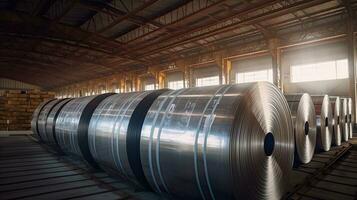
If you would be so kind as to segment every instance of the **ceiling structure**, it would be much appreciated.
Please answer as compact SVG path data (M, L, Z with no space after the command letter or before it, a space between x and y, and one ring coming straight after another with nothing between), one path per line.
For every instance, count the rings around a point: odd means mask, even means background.
M49 89L120 72L145 70L150 66L169 64L175 60L197 55L201 53L213 51L235 45L239 41L251 38L273 38L290 29L294 31L293 27L303 28L308 21L339 19L345 19L347 11L353 12L357 11L357 1L353 0L279 0L132 0L0 0L0 77L8 78L22 81Z

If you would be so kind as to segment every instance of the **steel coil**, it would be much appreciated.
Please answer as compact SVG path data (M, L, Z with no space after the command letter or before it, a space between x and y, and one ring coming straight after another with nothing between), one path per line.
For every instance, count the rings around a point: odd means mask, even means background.
M155 91L151 91L117 94L107 98L100 103L93 114L89 127L88 137L90 150L96 162L104 169L110 172L115 172L137 183L147 186L147 181L146 181L142 170L140 158L140 141L141 129L144 119L149 108L155 99L161 94L168 90L159 90Z
M348 119L349 133L349 138L352 138L353 136L352 116L352 108L353 110L352 103L352 98L348 98L347 103L348 113L347 111L348 115Z
M156 99L145 118L141 136L140 149L142 165L146 179L152 188L157 192L170 198L193 199L280 199L285 192L293 164L294 152L294 139L292 122L288 105L283 95L274 85L267 82L259 82L247 84L212 86L197 88L190 88L166 92Z
M316 116L317 138L317 144L318 148L324 151L329 151L331 147L333 130L332 129L332 118L333 120L331 106L328 95L323 95L325 96L311 96L312 99L315 107Z
M42 142L46 142L48 139L47 140L46 128L47 118L49 114L53 108L54 107L60 102L63 100L61 99L57 99L48 103L44 106L39 114L38 119L38 129L40 137Z
M330 97L331 107L332 105L333 119L333 144L339 146L341 145L343 128L342 111L342 104L340 98L341 97Z
M107 93L95 96L79 97L81 98L74 99L67 103L61 110L57 118L55 127L56 137L58 143L62 151L67 154L80 158L85 162L94 168L98 167L91 154L89 149L88 142L88 128L90 120L95 109L100 102L112 94Z
M344 128L343 126L343 131L342 140L346 142L347 140L348 142L349 136L349 129L350 129L348 121L348 99L346 98L342 98L342 108L343 122Z
M50 146L54 148L56 150L61 152L60 147L55 136L56 132L55 131L55 123L59 114L61 110L71 99L62 99L62 101L58 102L52 109L48 115L46 124L45 129L46 127L46 136L43 142Z
M290 109L294 128L295 142L295 151L298 159L302 163L309 163L313 156L315 150L316 142L316 117L314 105L311 98L309 94L305 93L306 94L291 94L285 95Z
M38 119L39 115L41 112L44 106L50 102L56 100L54 99L50 99L52 100L48 100L43 102L38 105L34 112L32 116L31 125L31 129L35 137L39 140L41 140L41 138L39 134L38 123Z

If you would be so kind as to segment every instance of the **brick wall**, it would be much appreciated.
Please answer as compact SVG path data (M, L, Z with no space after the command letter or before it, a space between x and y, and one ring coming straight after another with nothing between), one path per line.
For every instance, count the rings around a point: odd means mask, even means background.
M40 103L46 100L54 98L54 93L50 92L34 91L9 90L0 91L0 130L31 130L31 121L33 112Z

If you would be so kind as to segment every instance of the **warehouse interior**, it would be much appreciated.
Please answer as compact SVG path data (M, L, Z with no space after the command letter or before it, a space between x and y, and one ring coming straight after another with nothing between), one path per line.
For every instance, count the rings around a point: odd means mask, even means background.
M0 0L0 199L317 199L324 200L357 199L357 191L357 0L72 0Z

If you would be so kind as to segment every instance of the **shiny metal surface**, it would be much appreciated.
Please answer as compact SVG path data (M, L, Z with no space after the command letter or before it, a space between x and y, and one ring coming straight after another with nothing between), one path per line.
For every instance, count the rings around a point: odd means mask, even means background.
M43 142L52 147L56 149L56 150L60 150L57 140L55 136L55 123L59 114L61 110L71 99L63 99L55 105L52 109L48 115L46 125L46 136Z
M352 114L352 108L353 110L352 103L352 98L348 98L347 100L348 116L348 122L349 130L348 128L349 132L349 138L352 138L353 134L353 129Z
M38 117L38 129L40 137L42 142L46 142L48 139L47 140L46 128L47 118L49 114L55 105L56 106L60 101L61 103L62 99L57 99L48 103L44 106L43 107Z
M144 119L149 108L155 99L161 94L168 90L159 90L155 91L151 91L139 92L116 94L107 98L100 103L93 114L90 122L88 134L89 144L90 150L96 162L104 169L111 172L115 172L137 183L140 183L145 186L148 186L142 170L140 158L140 141L141 129Z
M292 168L294 155L294 139L292 122L289 107L282 93L272 84L265 82L244 84L212 86L196 88L189 88L167 92L157 98L151 107L145 119L142 131L140 147L142 166L148 182L155 191L169 198L195 199L280 199L285 192L288 185L289 175Z
M287 101L290 109L294 128L295 144L295 148L298 158L301 163L309 163L311 160L314 154L316 143L316 117L314 105L311 98L309 94L306 93L302 94L289 94L285 95Z
M350 127L348 121L348 99L346 98L342 98L342 106L343 126L344 124L343 128L342 141L348 141L349 137L349 132Z
M31 125L31 129L34 135L37 139L41 140L39 133L38 126L38 118L41 111L45 105L54 100L56 99L50 99L52 100L45 101L39 104L37 108L35 110L32 116Z
M98 167L94 160L90 152L88 144L88 128L90 120L95 109L101 101L113 94L100 94L102 95L82 97L74 99L67 103L61 110L57 118L55 128L55 135L59 145L62 151L67 154L75 156L82 159L88 164L94 167Z
M331 147L332 139L333 128L332 123L333 116L332 115L332 110L328 95L323 95L325 96L311 96L312 99L315 107L316 116L317 132L317 147L322 150L327 151L329 151Z
M342 118L342 103L340 97L330 97L330 102L332 107L333 117L333 137L332 141L334 145L340 146L341 145L343 130L343 126L344 126Z

